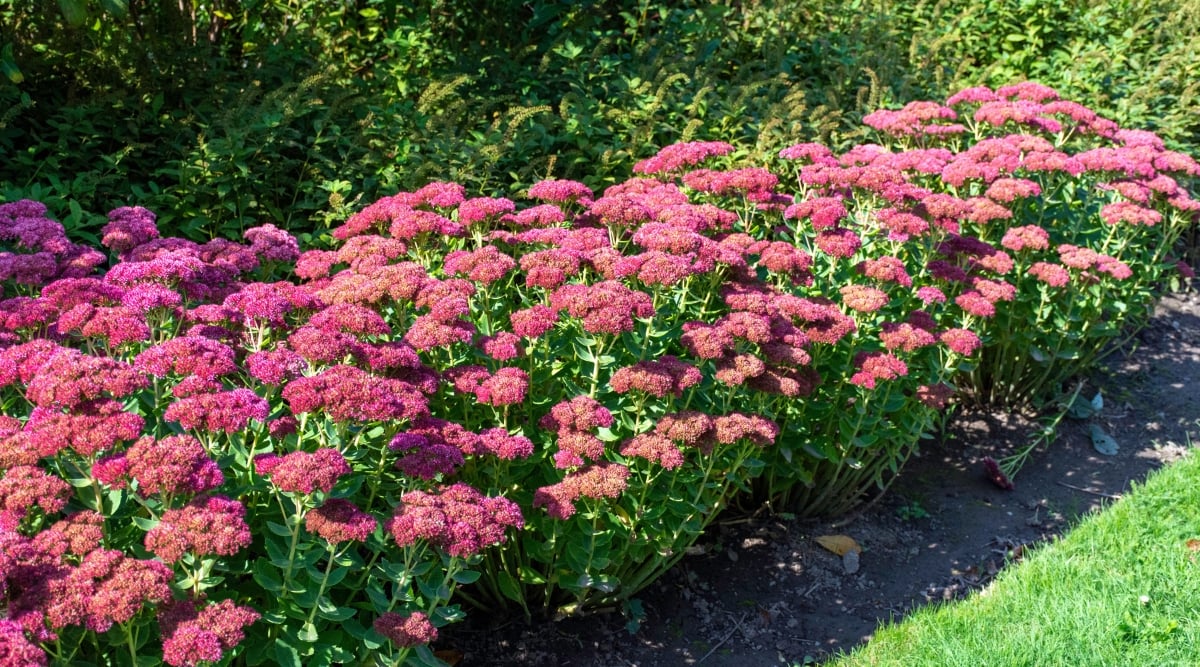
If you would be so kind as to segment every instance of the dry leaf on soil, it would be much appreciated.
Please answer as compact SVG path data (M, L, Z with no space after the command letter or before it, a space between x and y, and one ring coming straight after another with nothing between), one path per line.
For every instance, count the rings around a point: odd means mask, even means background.
M825 535L815 538L815 541L824 548L840 557L851 551L861 553L862 549L853 538L845 535Z

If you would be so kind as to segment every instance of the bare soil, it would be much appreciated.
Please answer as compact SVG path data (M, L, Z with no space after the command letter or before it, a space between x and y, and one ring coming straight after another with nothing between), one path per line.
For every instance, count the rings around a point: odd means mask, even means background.
M1043 426L1037 417L961 410L941 438L924 446L885 495L860 514L820 523L766 515L721 517L693 554L638 596L646 614L635 634L619 612L533 624L472 612L465 623L445 629L437 648L461 667L517 665L589 667L703 665L718 667L814 664L870 640L877 626L926 604L957 599L987 586L1001 568L1019 559L1025 547L1058 538L1081 517L1112 502L1153 469L1178 458L1200 438L1200 298L1195 291L1164 298L1150 326L1107 358L1080 392L1087 398L1102 393L1104 410L1085 420L1064 419L1052 444L1035 452L1015 478L1015 490L1001 490L987 479L981 461L987 455L998 459L1034 440ZM817 535L850 535L862 548L857 570L814 542ZM1116 456L1101 455L1093 446L1089 429L1097 424L1121 445Z

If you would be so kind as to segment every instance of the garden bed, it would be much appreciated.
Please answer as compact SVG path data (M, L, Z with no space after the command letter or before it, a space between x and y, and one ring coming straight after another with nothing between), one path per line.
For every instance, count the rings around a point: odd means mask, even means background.
M1037 451L1016 478L1014 491L1003 491L987 481L980 459L1016 449L1037 435L1038 422L1001 413L961 412L942 441L923 447L886 496L863 514L835 522L794 521L765 515L723 517L700 548L639 597L646 616L636 634L629 635L624 615L613 613L528 626L518 621L476 614L449 632L440 648L461 667L480 665L704 665L715 666L795 664L824 659L868 641L879 624L928 603L957 599L988 586L995 574L1026 546L1061 536L1078 518L1108 505L1151 470L1179 458L1200 436L1200 395L1188 390L1200 377L1200 297L1194 292L1165 298L1149 328L1108 359L1083 390L1090 397L1098 388L1106 400L1105 410L1089 421L1064 420L1053 446ZM833 533L849 534L863 547L860 571L849 576L841 560L815 543L813 537ZM1097 454L1088 435L1092 421L1104 427L1122 446L1116 457Z

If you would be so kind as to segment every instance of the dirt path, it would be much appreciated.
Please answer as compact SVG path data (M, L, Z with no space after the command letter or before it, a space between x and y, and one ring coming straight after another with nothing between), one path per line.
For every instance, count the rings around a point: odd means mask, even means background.
M1153 468L1180 457L1190 444L1200 441L1200 297L1194 292L1165 299L1150 327L1109 358L1080 393L1090 399L1098 390L1104 398L1104 410L1086 420L1064 420L1053 445L1036 453L1015 478L1016 489L1004 492L986 480L980 460L987 454L998 458L1037 437L1038 423L1018 416L972 412L959 413L942 441L927 445L878 504L843 525L772 518L731 518L712 529L701 554L690 556L639 596L647 617L633 636L618 613L531 626L509 619L489 619L474 611L463 625L448 628L441 646L464 667L503 665L542 666L665 666L702 664L711 667L813 663L868 640L878 624L930 601L955 599L986 586L1001 567L1027 545L1059 536L1076 518L1110 503ZM813 542L815 535L847 534L863 546L859 569L850 575L842 560ZM1092 447L1091 426L1098 425L1121 445L1116 456L1103 456Z

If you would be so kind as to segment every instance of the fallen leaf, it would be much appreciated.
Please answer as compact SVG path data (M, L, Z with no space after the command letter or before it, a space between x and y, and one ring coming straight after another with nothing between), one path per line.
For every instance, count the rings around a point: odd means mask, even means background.
M464 657L464 652L454 649L445 649L432 652L435 657L453 667L458 664Z
M1094 448L1100 453L1109 456L1116 455L1119 450L1119 446L1115 439L1110 436L1097 424L1090 425L1090 435Z
M1200 551L1200 539L1192 538L1194 539L1189 539L1186 543L1187 548L1192 551Z
M851 551L861 553L862 549L853 538L845 535L826 535L815 538L817 543L824 548L840 557Z

